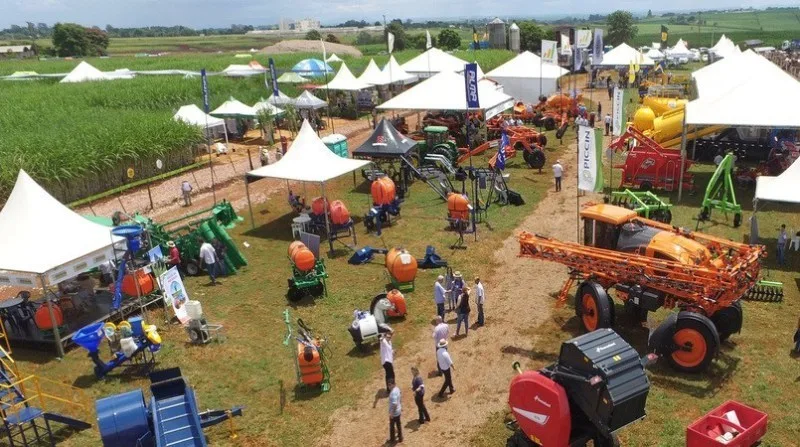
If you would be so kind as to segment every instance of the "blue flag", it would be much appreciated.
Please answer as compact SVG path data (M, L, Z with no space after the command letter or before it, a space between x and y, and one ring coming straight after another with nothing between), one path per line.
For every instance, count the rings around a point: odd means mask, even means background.
M465 65L464 77L465 79L465 87L467 106L470 109L476 109L480 108L478 93L478 86L477 63L470 63Z
M278 87L277 75L273 58L269 58L268 61L269 69L271 80L271 88L273 95L276 99L280 94ZM269 89L269 85L267 88Z
M506 161L505 147L510 145L510 141L507 132L503 129L501 140L498 149L498 153L495 164L495 167L502 171L505 167Z
M204 113L208 114L210 109L209 104L209 91L208 87L207 76L205 68L201 69L201 78L202 92L204 108Z

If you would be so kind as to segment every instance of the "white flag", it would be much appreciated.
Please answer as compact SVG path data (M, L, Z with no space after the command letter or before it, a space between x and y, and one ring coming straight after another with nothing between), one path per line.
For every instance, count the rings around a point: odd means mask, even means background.
M602 165L602 136L601 129L596 129L589 126L579 126L578 137L579 135L579 153L580 163L578 171L578 186L580 190L597 192L602 191L604 185Z
M325 45L324 41L321 37L320 41L322 46L323 58L323 62L326 63L327 63L327 57Z
M569 36L564 34L560 34L560 38L561 52L562 55L571 55L571 48Z
M426 47L424 48L428 49L432 48L432 41L430 33L427 29L426 31Z
M557 41L543 40L542 39L541 44L542 60L547 63L556 64L558 63L557 46Z
M587 48L591 45L592 41L592 30L576 30L576 47L582 49Z
M387 37L388 51L391 55L394 47L395 37L391 32L387 32Z
M624 130L623 128L625 124L624 110L625 106L625 90L615 86L614 90L612 107L613 119L613 130L612 134L615 136L620 136Z

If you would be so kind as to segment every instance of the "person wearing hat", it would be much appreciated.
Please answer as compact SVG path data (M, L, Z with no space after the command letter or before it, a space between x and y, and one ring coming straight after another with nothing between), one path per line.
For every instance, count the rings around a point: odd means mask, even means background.
M168 252L168 264L171 266L181 266L181 260L179 251L176 246L175 242L171 240L167 242Z
M460 328L463 321L465 330L465 336L469 335L468 334L469 322L469 314L471 310L469 300L469 288L464 288L459 297L456 304L457 321L456 336L459 336Z
M437 315L441 316L443 320L445 316L445 295L451 291L445 289L443 285L444 281L444 276L439 275L436 282L434 286L434 300L436 305L437 311Z
M395 377L393 366L393 357L392 334L391 332L382 335L380 343L380 357L381 363L385 371L385 377L387 392L392 392L389 383L394 381Z
M462 275L460 271L455 271L453 275L453 281L451 287L449 298L449 303L450 311L455 310L456 306L456 301L460 296L464 287L464 281Z
M440 368L445 378L444 382L438 394L439 398L443 398L445 391L449 388L451 394L455 393L455 389L452 382L452 377L451 370L454 369L454 364L447 349L448 343L447 339L440 339L437 345L437 360Z
M555 191L560 193L561 189L561 183L562 177L564 170L563 166L561 164L561 160L556 160L556 163L552 167L555 180Z
M441 339L447 340L449 337L449 326L443 319L441 315L437 315L435 319L435 326L432 334L434 342L435 348L435 356L438 352L438 341L443 340ZM438 365L438 360L437 365L438 375L442 375L442 371Z

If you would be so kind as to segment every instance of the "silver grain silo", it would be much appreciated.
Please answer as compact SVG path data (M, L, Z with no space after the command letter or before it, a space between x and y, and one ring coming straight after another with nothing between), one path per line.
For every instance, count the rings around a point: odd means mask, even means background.
M512 23L509 29L509 34L510 50L519 54L520 50L520 30L516 23Z
M499 49L506 49L506 25L500 18L496 18L488 24L489 44L490 48Z

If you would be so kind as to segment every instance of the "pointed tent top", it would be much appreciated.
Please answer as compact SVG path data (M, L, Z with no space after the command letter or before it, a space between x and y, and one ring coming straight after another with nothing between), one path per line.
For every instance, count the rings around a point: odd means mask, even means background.
M376 158L395 158L406 155L410 151L417 145L416 141L400 133L392 124L390 120L383 118L371 135L363 144L353 151L353 156L358 156Z
M540 77L546 79L556 79L568 73L569 71L556 65L547 63L542 63L540 57L528 51L524 51L509 61L503 64L486 74L487 77L491 78L496 77L501 78L505 77L518 78L539 79Z
M220 126L224 126L224 120L207 115L197 106L192 104L181 107L173 117L174 120L184 122L188 124L205 128L211 128Z
M364 82L357 79L352 73L343 61L337 75L324 87L331 90L352 91L358 91L371 88L372 86Z
M291 83L295 84L300 83L307 83L309 80L300 75L296 73L289 71L291 72L286 72L279 76L277 80L278 83Z
M247 118L251 119L256 117L257 113L253 108L239 101L232 97L229 98L229 99L217 108L209 113L210 115L225 118Z
M601 63L592 65L603 66L626 66L633 62L638 62L639 65L644 66L650 66L654 65L654 61L650 58L642 54L637 50L624 43L623 43L603 55L603 59Z
M395 84L410 84L418 81L419 77L416 75L408 73L396 60L392 54L389 60L381 71L380 85Z
M359 81L369 84L374 85L382 85L379 82L381 75L381 71L378 67L373 58L371 58L367 66L362 74L358 78Z
M106 80L110 79L105 74L87 62L82 60L71 72L60 81L60 83L75 83L91 81Z
M278 106L290 105L294 104L294 99L285 94L279 90L278 93L280 94L276 98L273 93L267 100L269 103Z
M343 62L343 60L334 53L335 54L331 54L325 61L325 62L330 63L339 62Z
M251 107L258 113L263 109L267 111L270 115L277 116L285 113L284 110L270 103L266 99L260 98L262 99Z
M295 107L299 109L315 109L322 108L327 106L326 102L318 98L312 94L307 90L306 90L298 96L294 101Z
M464 66L467 62L457 57L447 53L437 48L433 47L402 65L403 70L411 74L415 74L421 77L428 77L436 73L445 71L454 72L464 69Z

